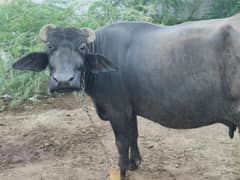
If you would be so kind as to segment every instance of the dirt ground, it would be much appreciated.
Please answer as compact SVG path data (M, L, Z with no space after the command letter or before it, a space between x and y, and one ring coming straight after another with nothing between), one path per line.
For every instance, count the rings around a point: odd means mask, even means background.
M49 100L39 105L27 105L19 110L8 112L0 113L0 180L105 180L109 179L108 172L110 168L117 168L117 159L118 155L116 149L113 134L109 122L101 121L97 116L91 102L88 98L77 97L68 95L67 97L59 97L53 100ZM222 125L219 124L197 129L189 130L179 130L169 129L161 126L148 120L138 117L139 127L139 144L142 156L144 161L139 169L133 172L129 172L129 179L132 180L234 180L240 180L240 139L238 133L235 133L235 138L231 141L228 136L228 129Z

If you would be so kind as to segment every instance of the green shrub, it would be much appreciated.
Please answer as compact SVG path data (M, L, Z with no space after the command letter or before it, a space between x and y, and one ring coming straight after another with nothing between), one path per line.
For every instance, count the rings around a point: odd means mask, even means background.
M216 0L218 1L213 1L213 6L212 4L211 10L207 17L210 18L221 18L228 17L240 12L240 1L238 0Z

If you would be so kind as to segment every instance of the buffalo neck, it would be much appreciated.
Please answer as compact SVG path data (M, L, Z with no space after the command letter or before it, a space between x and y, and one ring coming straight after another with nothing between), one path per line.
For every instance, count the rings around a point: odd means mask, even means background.
M88 70L88 66L85 72L84 82L85 84L85 92L89 95L91 96L91 94L93 87L95 79L95 74L91 73L89 69ZM93 53L92 54L96 53L96 54L98 53L99 55L99 49L100 45L99 47L98 45L100 41L97 39L99 39L97 35L96 36L96 40L92 43L89 45L89 53Z

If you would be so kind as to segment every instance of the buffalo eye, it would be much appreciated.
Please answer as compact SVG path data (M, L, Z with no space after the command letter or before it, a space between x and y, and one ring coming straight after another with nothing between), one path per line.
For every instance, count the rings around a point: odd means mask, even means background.
M83 66L82 65L75 68L77 69L75 70L79 71L83 71Z
M54 49L54 47L51 43L47 43L47 49L50 51Z
M82 43L79 47L78 49L82 52L86 52L84 51L88 48L87 47L86 43Z

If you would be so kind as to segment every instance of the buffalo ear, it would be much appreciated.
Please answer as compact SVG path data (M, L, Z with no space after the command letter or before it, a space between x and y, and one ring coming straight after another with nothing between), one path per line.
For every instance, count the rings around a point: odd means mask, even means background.
M98 54L88 54L87 57L87 64L90 70L90 72L94 73L95 74L103 72L115 71L118 69L111 63L113 62L111 62L103 56Z
M32 71L39 72L45 69L48 65L48 57L46 53L42 52L33 52L17 60L12 66L14 69L23 70L28 70Z
M91 29L89 28L81 28L80 30L86 33L87 37L87 43L92 43L96 38L95 32Z
M53 24L49 24L45 25L40 29L39 34L40 39L44 42L47 42L48 37L48 33L56 28L57 27Z

